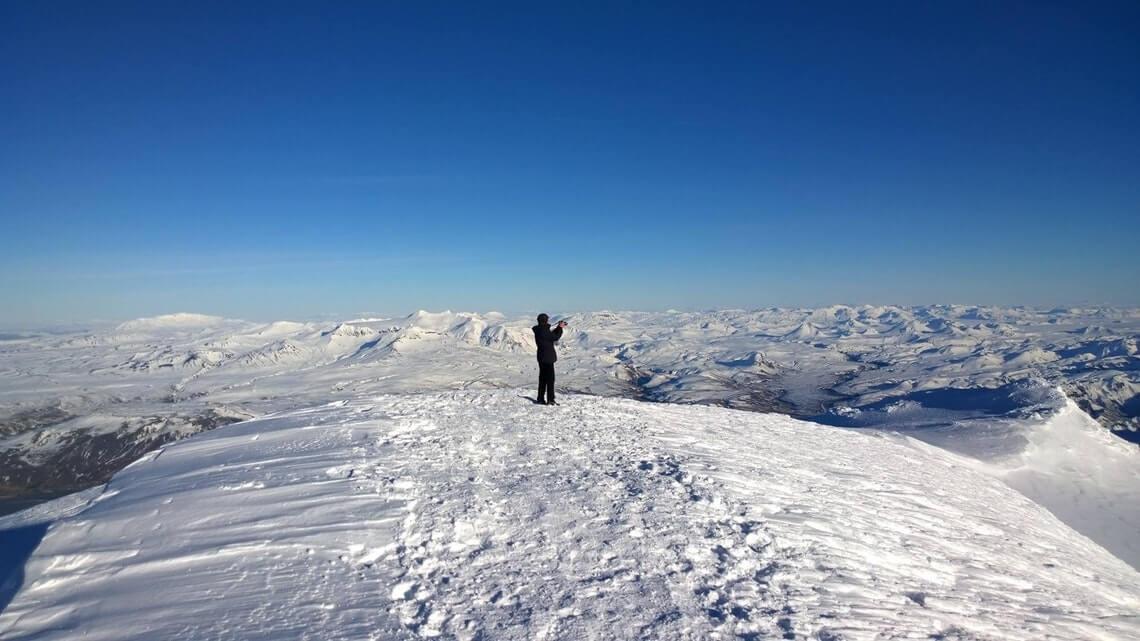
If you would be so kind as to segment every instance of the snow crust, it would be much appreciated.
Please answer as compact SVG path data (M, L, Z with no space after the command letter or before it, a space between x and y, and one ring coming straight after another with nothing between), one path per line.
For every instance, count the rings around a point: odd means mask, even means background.
M772 414L572 395L559 407L536 407L515 390L356 397L232 425L163 448L128 466L78 512L74 498L40 507L40 517L58 507L59 515L26 565L22 587L0 618L3 639L408 639L702 639L727 638L882 639L1140 639L1140 574L968 459L903 435L826 427ZM1062 412L1051 435L1061 441L1077 426ZM1030 455L1026 469L1043 462Z

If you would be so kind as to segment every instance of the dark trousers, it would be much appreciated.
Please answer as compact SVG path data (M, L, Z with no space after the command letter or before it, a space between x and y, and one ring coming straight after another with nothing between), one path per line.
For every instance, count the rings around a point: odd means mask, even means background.
M538 403L555 403L555 398L554 386L555 380L555 372L553 363L539 363L539 387L537 399Z

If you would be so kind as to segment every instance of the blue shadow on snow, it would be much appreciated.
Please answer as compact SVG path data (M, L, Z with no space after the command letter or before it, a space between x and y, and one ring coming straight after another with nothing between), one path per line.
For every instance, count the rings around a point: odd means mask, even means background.
M3 612L23 585L25 564L44 536L50 524L45 523L0 531L0 612Z

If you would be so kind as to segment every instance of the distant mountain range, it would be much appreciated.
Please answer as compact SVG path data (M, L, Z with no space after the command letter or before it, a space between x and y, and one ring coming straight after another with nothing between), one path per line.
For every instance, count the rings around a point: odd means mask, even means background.
M1140 310L1067 308L1047 310L946 305L917 307L840 305L815 309L776 309L654 313L601 311L567 314L571 325L559 345L558 386L569 391L656 401L707 404L785 414L834 425L909 431L932 444L988 462L1024 451L1025 438L1009 438L1026 420L1044 419L1065 408L1066 396L1118 436L1135 441L1140 427ZM196 314L177 314L135 320L95 333L6 335L0 344L0 498L13 501L68 492L98 484L148 450L186 436L243 419L370 394L489 388L530 388L537 382L531 319L486 313L420 311L405 317L357 319L338 323L289 322L257 323Z

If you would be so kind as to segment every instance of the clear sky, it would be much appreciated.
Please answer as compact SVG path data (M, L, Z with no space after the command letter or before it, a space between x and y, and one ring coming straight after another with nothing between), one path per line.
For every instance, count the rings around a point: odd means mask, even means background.
M455 310L676 309L846 303L1140 304L1140 3L956 2L930 3L654 3L4 2L0 8L0 325L114 319L184 310L259 319L451 308Z

